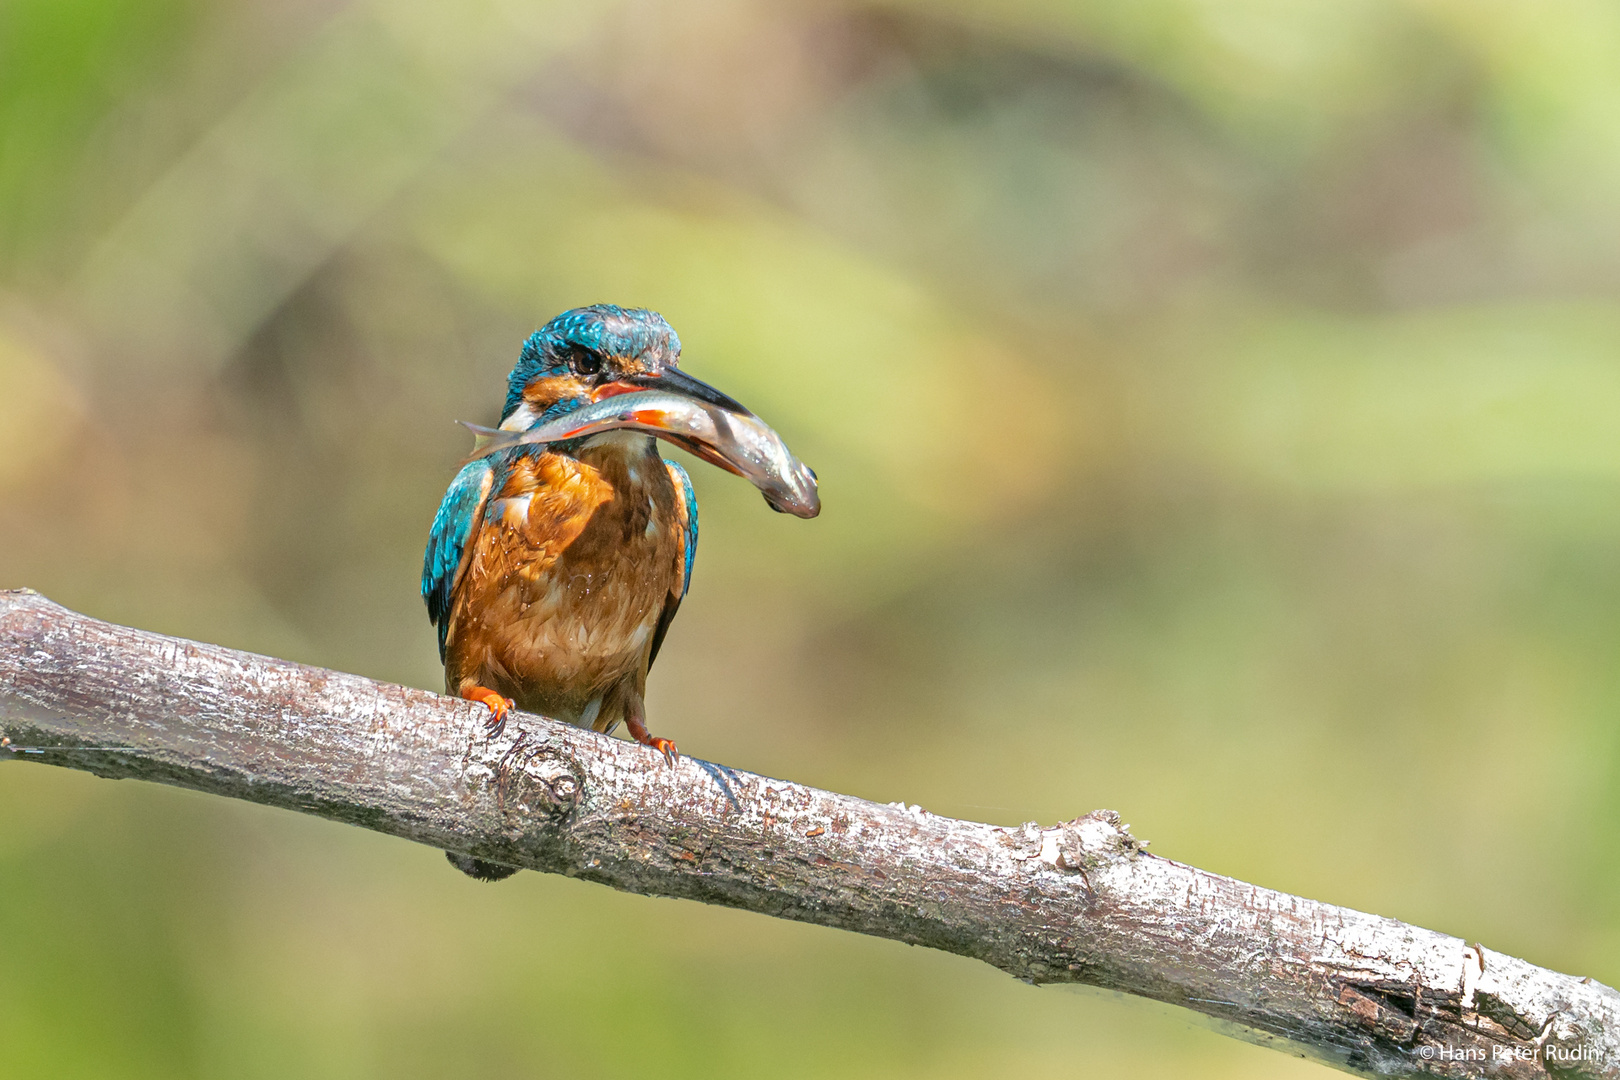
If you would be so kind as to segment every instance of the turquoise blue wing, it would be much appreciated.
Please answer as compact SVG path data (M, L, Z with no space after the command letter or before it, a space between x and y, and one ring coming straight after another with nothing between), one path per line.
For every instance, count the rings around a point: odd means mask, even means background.
M649 668L656 657L669 627L690 584L698 538L698 508L694 489L688 475L682 466L666 459L665 463L675 484L680 511L684 513L684 563L679 595L671 592L662 611L652 641L649 659Z
M684 533L684 564L680 598L684 598L690 582L698 539L698 507L694 489L688 474L680 464L666 459L665 463L676 483L677 493L684 507L685 524Z
M425 553L421 589L431 622L437 626L440 656L444 658L452 592L463 570L469 546L493 483L494 469L488 459L479 459L464 466L451 483L435 515Z

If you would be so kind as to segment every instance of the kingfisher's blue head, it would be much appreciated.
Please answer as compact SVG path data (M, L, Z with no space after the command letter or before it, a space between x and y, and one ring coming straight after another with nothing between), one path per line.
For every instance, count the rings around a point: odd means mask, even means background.
M503 430L521 431L554 419L605 396L642 388L670 391L747 415L748 411L735 400L677 370L682 345L675 332L661 315L651 310L600 304L570 310L557 316L529 337L511 374L500 426Z

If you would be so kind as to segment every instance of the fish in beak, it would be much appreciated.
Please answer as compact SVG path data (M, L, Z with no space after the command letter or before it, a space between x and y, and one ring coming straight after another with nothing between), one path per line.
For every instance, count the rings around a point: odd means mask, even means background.
M513 446L551 443L582 438L612 430L636 430L661 438L710 463L751 481L774 510L812 519L821 510L816 473L793 455L779 435L741 404L712 387L671 367L658 372L623 377L594 388L591 401L553 420L521 431L503 431L463 422L478 438L470 460Z

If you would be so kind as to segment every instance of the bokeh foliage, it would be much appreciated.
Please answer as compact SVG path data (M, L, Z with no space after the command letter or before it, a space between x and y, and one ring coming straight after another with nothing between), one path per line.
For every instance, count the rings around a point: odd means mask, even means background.
M491 421L522 336L559 309L598 300L657 307L683 334L686 367L756 407L821 473L827 511L812 524L773 515L736 479L694 465L705 525L695 584L651 682L654 725L697 756L860 794L1008 824L1116 807L1164 854L1275 887L1393 915L1614 984L1620 965L1620 14L1598 1L1003 0L569 3L292 0L0 0L0 580L117 621L435 688L440 674L415 584L426 525L467 440L452 418ZM0 768L0 1036L9 1075L106 1077L309 1076L1305 1076L1322 1068L1220 1038L1177 1011L1095 994L1027 988L973 963L844 935L526 874L495 888L461 879L432 851L277 811L8 763Z

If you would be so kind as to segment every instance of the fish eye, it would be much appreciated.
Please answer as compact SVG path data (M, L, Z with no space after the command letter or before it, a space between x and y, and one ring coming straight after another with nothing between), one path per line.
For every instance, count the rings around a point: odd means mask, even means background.
M568 363L570 367L576 374L584 376L593 376L600 372L602 365L602 357L593 350L579 345L574 345L569 348Z

